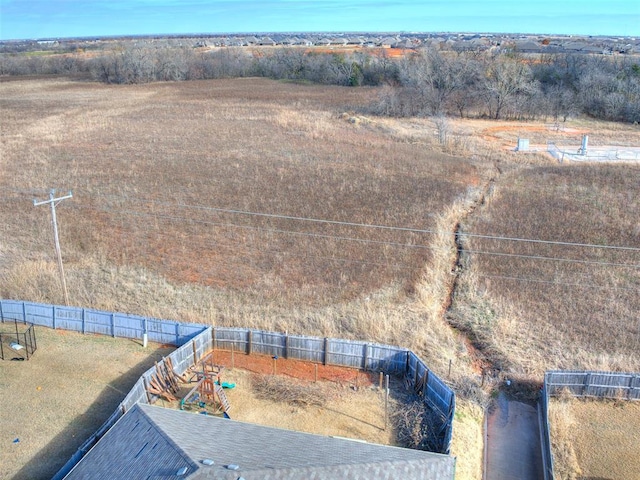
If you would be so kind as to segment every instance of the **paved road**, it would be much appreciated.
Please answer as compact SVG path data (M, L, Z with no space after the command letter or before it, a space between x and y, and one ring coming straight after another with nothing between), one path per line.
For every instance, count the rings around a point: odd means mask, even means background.
M487 421L487 428L486 473L485 480L538 480L543 478L539 428L537 410L533 407L524 403L510 400L501 392L496 401L495 407L491 409Z

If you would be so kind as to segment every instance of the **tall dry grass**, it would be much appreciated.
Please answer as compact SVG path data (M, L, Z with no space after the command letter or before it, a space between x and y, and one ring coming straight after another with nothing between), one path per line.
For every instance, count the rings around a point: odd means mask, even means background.
M554 475L563 480L576 480L582 477L582 473L575 450L573 446L573 433L576 427L576 420L573 414L572 407L577 401L569 396L564 396L552 401L549 410L549 419L551 444L554 464Z
M570 243L630 247L626 250L543 243L519 242L487 238L467 237L466 244L470 253L470 266L462 283L458 314L461 323L474 332L505 368L537 376L547 369L637 370L640 366L640 294L640 228L638 224L640 209L637 194L640 183L640 168L632 165L557 165L532 167L507 173L484 205L465 226L465 231L477 234L522 238L531 238Z
M472 253L497 248L501 253L567 257L611 263L640 263L637 258L607 251L589 253L550 246L542 248L463 237L464 254L459 259L454 234L457 225L465 232L598 243L638 244L637 168L625 166L555 166L541 155L515 156L492 137L486 134L487 122L452 121L444 142L432 120L372 118L356 114L377 95L377 90L286 84L256 79L245 79L128 86L105 86L52 79L0 82L1 134L0 184L5 194L0 208L0 296L51 303L63 303L53 251L49 210L32 204L33 198L45 199L50 188L73 190L74 198L58 205L61 242L70 296L74 305L211 324L360 339L399 345L416 350L439 375L456 386L460 397L482 405L486 398L474 352L470 350L467 333L497 366L534 377L548 367L638 368L637 269L613 266L598 270L591 264L564 263ZM468 478L476 478L481 454L465 465ZM363 227L353 224L404 226L423 232ZM468 424L477 427L477 407L469 406ZM443 315L449 306L448 316L465 334L452 330ZM343 223L309 222L300 218L328 219ZM245 215L239 211L277 214L282 216ZM455 452L462 456L465 442L458 441ZM592 284L617 289L587 289ZM531 283L532 278L556 283Z
M451 244L428 233L370 228L220 212L210 207L357 223L406 227L422 230L451 229L455 214L469 190L477 188L488 162L452 156L438 144L429 121L371 119L353 114L377 95L374 90L294 85L253 79L118 87L51 80L0 83L3 137L0 184L7 194L0 207L2 248L0 263L0 293L2 297L63 304L53 251L49 213L46 207L32 207L33 198L46 198L51 187L73 190L74 199L62 202L57 209L69 295L74 305L217 325L234 326L325 336L363 339L413 348L444 378L453 364L451 381L476 382L463 340L439 316L449 293ZM477 473L480 455L465 454L465 471Z
M427 230L439 229L441 213L477 184L484 164L444 154L436 148L429 123L397 124L396 128L352 114L377 94L374 90L294 85L255 79L118 87L53 80L0 83L3 113L3 186L8 192L3 211L4 256L0 289L3 297L62 303L53 254L49 213L45 207L32 207L32 198L45 198L50 187L73 190L74 198L58 205L60 236L72 304L194 321L323 335L362 338L427 350L444 370L450 358L460 356L458 340L435 315L443 294L434 296L428 309L421 290L438 281L416 283L441 268L430 266L441 253L431 234L230 213L217 208L362 224L387 225Z

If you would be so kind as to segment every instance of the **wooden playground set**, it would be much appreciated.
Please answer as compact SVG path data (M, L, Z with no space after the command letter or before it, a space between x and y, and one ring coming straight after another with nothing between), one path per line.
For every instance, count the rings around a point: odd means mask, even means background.
M182 375L176 373L170 358L164 358L162 362L156 363L156 370L147 384L147 391L151 401L151 395L161 398L183 410L197 410L201 413L206 414L221 415L229 419L229 411L231 407L224 390L235 388L235 384L222 381L223 366L215 365L212 351L194 364Z

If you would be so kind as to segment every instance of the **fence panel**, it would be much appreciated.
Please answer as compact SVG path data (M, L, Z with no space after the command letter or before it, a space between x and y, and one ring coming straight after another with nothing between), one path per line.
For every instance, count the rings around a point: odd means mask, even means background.
M325 353L326 363L328 364L344 366L353 368L362 369L363 367L366 342L357 342L348 340L330 339L327 343L327 350Z
M435 374L429 373L428 378L425 396L429 403L442 414L444 418L448 418L454 394L452 390L447 387Z
M20 320L38 325L55 328L55 318L53 315L53 306L45 305L24 303L22 307L22 313Z
M169 357L171 358L174 369L178 374L184 373L190 366L195 364L193 345L191 342L187 342L181 347L170 354Z
M3 323L7 321L14 322L12 321L16 320L24 322L23 313L23 303L8 300L0 301L0 316Z
M640 374L636 373L598 372L586 371L582 372L570 371L554 371L545 373L545 380L549 395L554 396L566 391L577 397L590 397L640 399Z
M197 335L192 339L190 343L193 349L193 343L196 347L196 353L198 360L202 358L205 354L209 352L213 349L212 328L210 327L204 331Z
M55 328L74 331L82 331L83 323L83 311L76 308L58 306L54 306L52 314L53 314L52 323L55 323Z
M119 337L141 339L145 331L145 318L143 317L132 315L114 314L113 319L113 337ZM158 342L161 343L171 343L169 342Z
M249 330L247 335L250 335L250 352L252 353L283 357L285 357L286 351L286 335L279 333L253 330Z
M84 333L105 335L112 336L112 313L93 310L84 310Z
M248 344L248 337L246 329L234 328L225 328L215 327L215 348L246 352Z
M169 322L157 319L151 319L147 319L147 332L149 341L160 343L173 344L177 344L176 342L179 336L177 333L177 326L176 322Z
M120 409L124 409L125 412L132 408L135 404L140 403L149 403L148 400L147 393L143 379L142 375L136 383L129 392L125 398L120 405ZM155 370L155 367L152 368Z
M396 375L402 375L406 373L407 367L407 356L411 353L404 349L397 347L374 344L368 344L367 349L366 370L375 371L382 371Z
M289 335L287 352L288 358L301 360L316 363L324 363L324 348L325 342L323 338L301 336Z

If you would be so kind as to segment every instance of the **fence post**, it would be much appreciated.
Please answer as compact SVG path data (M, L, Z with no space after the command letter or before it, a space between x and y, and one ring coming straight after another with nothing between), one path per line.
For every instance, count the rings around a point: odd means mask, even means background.
M177 322L175 324L175 331L176 339L175 344L176 346L180 346L180 324L181 323Z
M23 323L27 324L26 323L26 303L24 302L22 302L23 318ZM53 328L55 328L54 326Z
M363 370L366 371L368 367L368 361L367 363L368 353L368 344L365 343L363 346Z
M216 343L216 339L215 326L213 326L212 329L212 350L215 350Z
M3 305L3 303L0 299L0 320L3 324L4 322Z
M248 330L247 335L247 354L250 355L252 350L252 331L250 330Z
M328 363L328 355L329 345L329 341L327 337L325 337L324 340L323 362L323 365L327 365Z
M110 316L111 324L111 331L112 337L115 337L115 314L113 313L112 312Z
M590 386L591 377L591 373L590 372L586 374L585 380L583 385L582 394L583 396L588 395L588 390Z
M425 372L423 376L424 380L423 385L423 398L427 398L428 396L428 392L429 374L429 370L425 365Z
M148 318L144 316L143 323L143 348L147 348L148 344Z
M287 360L289 357L289 338L288 334L285 334L285 349L284 356Z
M53 329L56 329L56 309L55 305L53 306L52 307L52 319ZM25 324L26 322L26 314L25 316Z
M82 308L82 313L81 317L82 321L82 334L85 334L85 310L86 309Z

